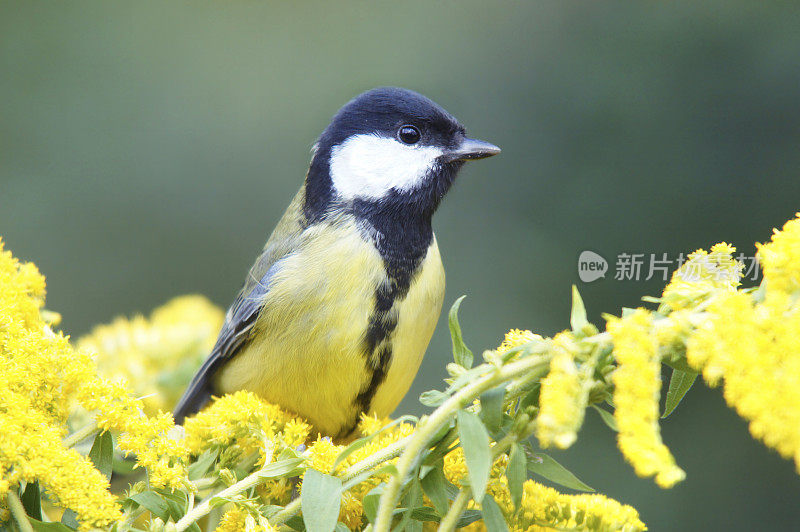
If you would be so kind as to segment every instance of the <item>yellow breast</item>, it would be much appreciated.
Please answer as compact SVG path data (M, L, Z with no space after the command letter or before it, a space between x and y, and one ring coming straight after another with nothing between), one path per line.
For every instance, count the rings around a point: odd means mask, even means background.
M249 390L306 418L323 434L336 435L354 424L360 414L356 398L373 375L366 364L370 354L365 353L365 335L376 304L376 290L387 278L382 258L372 243L366 240L355 224L349 221L329 226L311 226L303 232L302 242L294 252L281 259L279 267L273 276L251 338L238 354L219 372L215 383L216 391L222 394L242 389ZM399 319L391 336L392 356L387 372L370 402L370 410L382 417L390 414L410 387L431 337L441 309L444 291L444 272L435 238L404 297L393 302Z

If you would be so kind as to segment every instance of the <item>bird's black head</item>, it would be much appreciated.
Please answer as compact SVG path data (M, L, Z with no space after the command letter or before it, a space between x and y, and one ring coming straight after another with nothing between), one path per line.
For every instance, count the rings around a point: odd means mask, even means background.
M368 219L390 216L399 220L420 218L430 223L430 218L452 183L464 160L483 158L499 153L500 149L488 143L467 138L464 127L451 115L433 101L413 91L399 88L377 88L361 94L340 109L318 140L306 183L305 214L310 221L321 219L334 208L347 208Z

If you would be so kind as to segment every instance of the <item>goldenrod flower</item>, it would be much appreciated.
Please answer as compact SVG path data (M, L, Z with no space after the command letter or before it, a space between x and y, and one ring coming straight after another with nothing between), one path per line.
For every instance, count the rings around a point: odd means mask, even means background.
M292 447L296 447L306 442L311 432L311 426L306 422L298 418L293 418L286 422L283 428L283 439L286 445Z
M570 446L577 438L577 433L583 422L589 387L585 384L589 380L578 369L573 358L570 333L559 333L553 340L553 348L555 352L551 360L549 373L542 381L539 401L540 411L536 419L536 435L542 447L546 448L552 445L564 449Z
M445 476L448 481L458 486L462 484L463 479L467 478L468 472L464 456L463 449L459 446L445 456L443 462L443 471Z
M192 373L208 354L214 343L224 318L223 311L201 296L188 295L176 298L153 311L148 320L142 316L136 316L130 319L122 317L116 318L112 323L95 327L91 333L79 339L76 346L94 353L100 375L113 379L123 379L132 393L143 398L148 415L163 410L170 410L177 401Z
M259 494L266 504L280 505L284 505L288 503L294 486L292 479L283 478L271 480L258 485L256 489Z
M541 336L528 330L512 329L507 332L501 345L497 348L497 352L502 354L512 349L523 345L535 340L542 340Z
M318 439L309 446L309 454L311 458L310 467L325 474L330 474L334 473L333 469L333 465L336 459L344 447L333 443L329 437L318 437ZM338 468L340 471L344 468L341 463Z
M345 524L351 530L357 530L361 527L364 517L363 504L359 497L351 491L346 491L342 494L340 510L340 514L338 520Z
M70 409L86 380L92 377L92 361L84 354L73 350L65 337L50 330L38 314L44 302L45 281L33 264L21 264L4 249L0 239L0 479L0 498L5 498L7 491L17 489L21 481L31 482L38 481L56 502L76 512L83 530L110 525L121 515L115 498L108 491L108 481L80 454L63 446L62 439L66 434L66 420Z
M234 504L223 516L214 532L272 532L274 529L263 517L257 520L250 514Z
M796 218L786 222L781 231L775 230L770 243L764 244L757 244L759 261L763 268L763 273L769 289L790 294L800 289L800 213L797 213Z
M776 450L784 457L793 460L800 472L800 353L800 306L794 296L771 290L769 283L764 301L754 305L750 297L742 293L726 295L715 300L708 310L709 319L689 340L687 358L692 366L702 371L705 379L713 386L724 378L724 396L728 404L736 409L741 416L750 421L750 430L753 436Z
M614 415L619 429L618 444L623 454L632 465L638 475L644 477L655 476L656 483L662 487L670 487L684 478L685 474L676 464L667 447L662 443L658 421L661 380L660 376L661 366L657 348L657 342L652 332L650 312L639 309L625 318L613 318L608 321L607 328L613 339L615 356L619 366L613 373L615 411Z
M662 300L674 310L678 310L692 306L705 299L711 294L720 290L733 291L739 286L743 264L732 258L736 248L724 242L713 245L710 252L700 249L689 255L687 260L678 270L674 272L670 282L664 290Z
M311 444L305 454L309 459L310 467L326 474L340 474L355 464L370 457L384 448L413 433L414 427L406 423L401 423L376 435L368 442L351 454L333 471L333 464L346 446L333 443L329 437L319 437ZM342 504L340 511L339 520L352 529L358 528L364 521L363 507L362 502L364 496L381 482L389 478L385 475L378 475L371 478L353 487L342 494ZM373 435L389 421L378 422L375 418L363 415L358 430L367 435ZM395 459L387 463L393 463Z
M188 455L187 450L180 440L172 436L174 424L171 414L161 413L153 417L148 417L144 412L144 407L141 400L131 397L123 383L106 381L97 376L85 382L80 391L79 398L81 405L89 411L94 411L98 426L106 430L113 429L120 432L118 443L121 450L135 455L139 465L149 470L149 483L155 487L166 487L175 488L183 484L186 474L184 462Z
M241 510L236 506L234 506L227 510L220 520L219 524L215 530L215 532L244 532L245 528L245 521L246 513Z
M232 461L254 453L258 454L258 466L270 462L274 454L287 446L296 447L305 442L310 429L309 425L275 405L269 404L250 392L240 391L222 397L216 400L208 407L199 413L186 419L184 424L185 438L180 443L190 455L198 455L210 448L218 448L225 451L225 457Z
M648 530L645 524L640 520L638 512L632 507L598 494L566 495L529 479L523 486L523 496L520 511L510 523L513 531L539 531L572 529L602 532L622 531L631 532Z

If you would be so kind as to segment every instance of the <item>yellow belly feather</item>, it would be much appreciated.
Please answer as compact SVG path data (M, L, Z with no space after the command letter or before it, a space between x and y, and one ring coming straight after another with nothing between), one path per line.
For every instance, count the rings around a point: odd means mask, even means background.
M341 223L336 226L310 227L303 234L303 243L292 253L282 259L264 301L265 306L256 323L252 338L218 374L215 384L217 392L226 393L242 389L249 390L306 418L322 433L335 434L352 422L356 411L354 399L369 378L364 350L364 337L369 318L374 309L376 288L386 279L382 258L373 245L365 240L353 223ZM389 370L372 401L371 411L381 417L391 413L410 387L431 337L440 313L444 292L444 272L435 237L404 298L394 302L399 312L398 323L392 335L392 358Z

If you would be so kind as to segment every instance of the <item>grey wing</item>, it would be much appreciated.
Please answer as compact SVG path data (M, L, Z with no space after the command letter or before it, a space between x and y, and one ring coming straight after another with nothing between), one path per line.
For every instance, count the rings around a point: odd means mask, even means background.
M202 409L212 396L212 380L218 369L229 359L236 354L248 339L253 326L263 307L264 296L268 293L270 280L279 267L279 260L259 279L254 278L252 270L245 285L228 311L226 318L216 343L209 356L195 375L174 410L175 423L182 424L186 416L191 415Z

